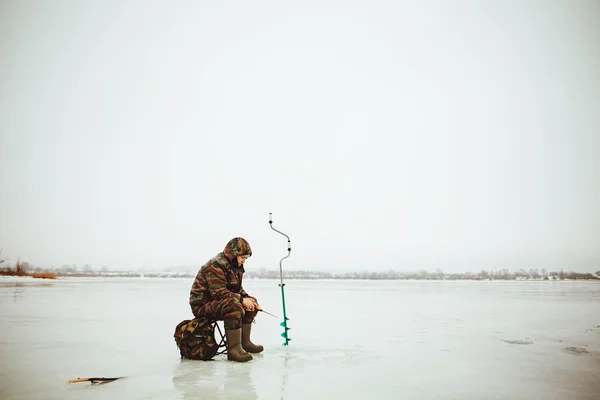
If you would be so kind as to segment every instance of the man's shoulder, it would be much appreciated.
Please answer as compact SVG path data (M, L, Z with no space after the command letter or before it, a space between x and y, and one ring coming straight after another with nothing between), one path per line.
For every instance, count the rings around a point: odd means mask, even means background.
M222 253L219 253L208 261L201 267L201 271L207 271L216 269L220 269L227 268L228 264L227 260Z

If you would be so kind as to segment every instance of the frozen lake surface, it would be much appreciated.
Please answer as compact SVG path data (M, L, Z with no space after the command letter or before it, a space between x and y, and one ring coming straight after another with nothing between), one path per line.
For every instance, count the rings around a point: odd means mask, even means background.
M244 280L246 291L257 297L264 309L280 317L276 318L260 313L253 328L253 342L264 345L266 351L247 363L230 363L223 354L208 362L181 360L172 335L178 322L192 317L187 301L192 279L76 278L47 281L17 278L0 280L0 399L259 399L495 399L600 399L600 282L405 281L286 281L286 299L291 341L288 347L283 346L280 289L274 280ZM70 378L126 376L106 385L66 384Z

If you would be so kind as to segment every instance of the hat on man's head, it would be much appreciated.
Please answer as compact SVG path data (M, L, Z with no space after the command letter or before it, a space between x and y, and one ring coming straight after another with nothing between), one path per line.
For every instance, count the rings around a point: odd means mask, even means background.
M229 241L225 247L224 252L228 259L232 259L238 256L248 256L248 257L252 255L252 251L248 241L243 238L239 237L235 237Z

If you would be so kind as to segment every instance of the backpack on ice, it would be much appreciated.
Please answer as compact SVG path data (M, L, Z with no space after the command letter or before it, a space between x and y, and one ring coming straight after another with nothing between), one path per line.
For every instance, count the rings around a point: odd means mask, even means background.
M218 352L220 345L216 342L214 334L214 325L207 318L197 318L190 320L184 320L177 325L174 334L174 338L177 346L180 352L181 358L185 358L197 360L208 360L213 358Z

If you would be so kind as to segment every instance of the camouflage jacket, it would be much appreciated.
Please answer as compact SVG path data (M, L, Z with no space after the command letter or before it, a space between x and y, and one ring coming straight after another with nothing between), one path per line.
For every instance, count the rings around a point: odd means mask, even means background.
M209 301L233 297L238 298L241 302L243 297L252 297L244 290L242 285L243 275L245 271L242 265L238 267L235 257L239 255L246 255L251 256L252 252L250 246L246 240L242 238L233 238L228 242L223 251L219 253L202 266L198 272L191 288L189 302L192 306L204 304Z

